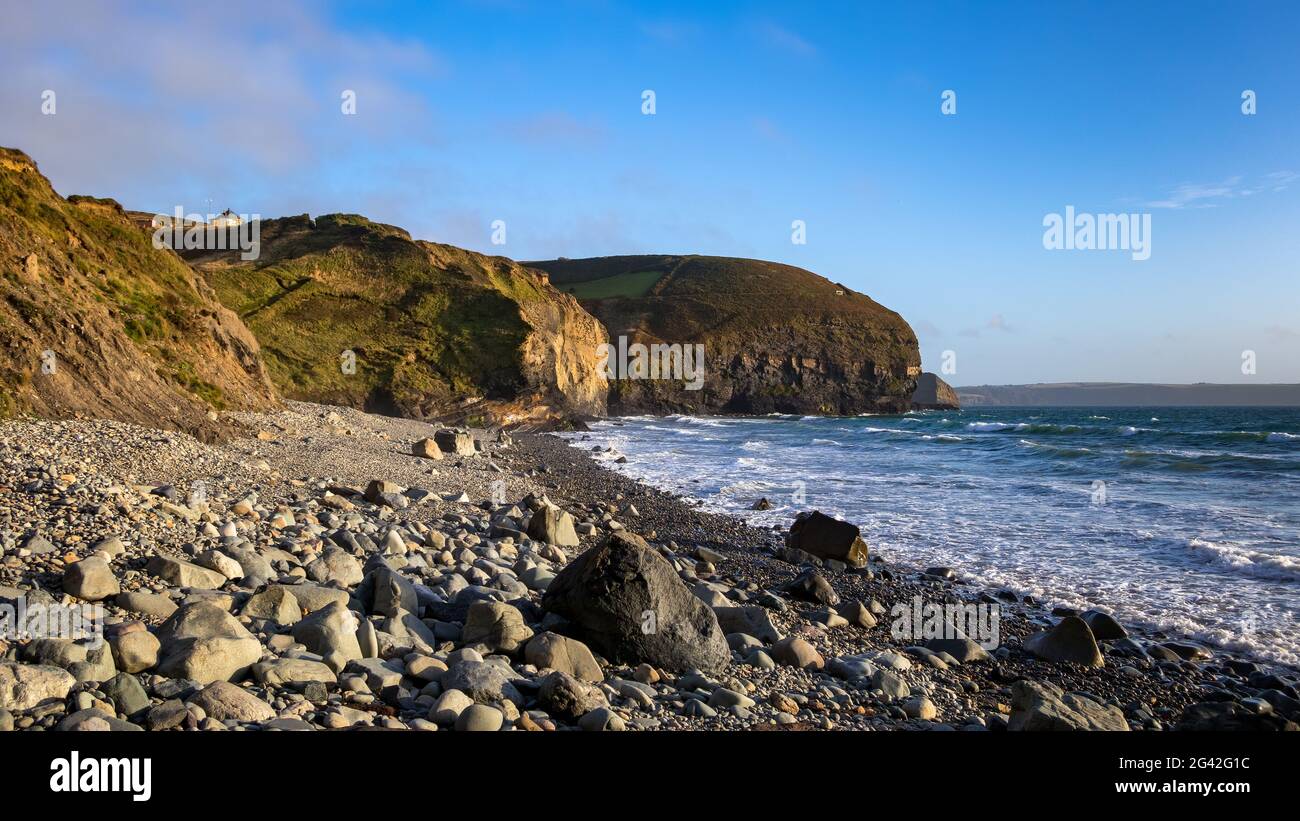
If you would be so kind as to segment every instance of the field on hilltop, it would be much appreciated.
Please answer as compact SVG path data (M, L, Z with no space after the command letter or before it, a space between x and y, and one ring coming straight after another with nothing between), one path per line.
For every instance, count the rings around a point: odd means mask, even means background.
M528 262L524 264L546 271L557 288L572 292L605 326L611 338L627 335L632 341L705 344L709 376L702 391L685 391L678 382L626 382L612 386L611 406L626 412L668 412L702 410L744 413L788 412L809 413L856 413L906 407L921 362L914 332L898 314L853 290L804 269L769 261L694 255L637 255Z

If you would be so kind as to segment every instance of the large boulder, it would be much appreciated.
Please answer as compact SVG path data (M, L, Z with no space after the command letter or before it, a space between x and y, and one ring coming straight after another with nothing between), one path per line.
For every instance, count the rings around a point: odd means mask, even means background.
M633 664L644 662L672 670L700 669L707 672L723 669L730 660L730 651L713 611L692 593L669 563L636 534L617 530L595 547L580 555L557 575L545 593L542 607L571 621L575 635L612 661Z
M923 646L936 653L946 653L962 664L988 660L992 658L985 648L976 642L964 636L959 636L951 638L936 637L925 641Z
M1045 731L1086 730L1129 731L1129 726L1121 710L1117 707L1101 704L1089 697L1078 693L1066 693L1060 688L1050 683L1021 680L1012 685L1012 709L1007 728L1014 731Z
M470 604L460 640L465 644L483 644L492 652L515 653L533 634L518 609L508 604L492 601L478 601Z
M344 549L334 546L329 546L324 549L319 557L306 567L307 578L322 584L333 582L343 587L351 587L360 583L363 579L362 566L358 560Z
M580 544L575 528L573 518L569 513L553 505L547 505L535 512L530 519L526 533L532 539L559 546L576 546Z
M275 712L269 704L240 687L225 681L217 681L208 685L191 699L191 703L201 707L208 716L219 721L232 720L242 722L250 722L265 721L275 717Z
M381 561L370 567L356 594L366 612L391 617L396 616L399 611L418 613L418 597L414 586L408 579Z
M311 682L321 682L333 687L337 679L337 674L324 663L310 659L290 658L273 659L255 664L252 669L253 675L259 683L275 687L296 686Z
M803 639L791 636L778 641L772 646L771 657L778 663L807 670L822 670L825 666L825 661L822 655L808 642Z
M290 585L271 585L267 588L286 587L292 594L304 615L322 609L332 603L347 604L350 598L348 591L336 588L307 583Z
M1104 665L1104 660L1091 630L1086 622L1076 616L1067 616L1053 628L1039 632L1025 639L1023 645L1026 650L1036 657L1053 662L1068 662L1080 664L1089 667L1100 667Z
M752 636L767 645L781 639L782 635L772 622L768 611L757 605L748 605L744 606L729 606L712 608L724 634L739 633Z
M114 600L117 606L132 613L166 619L176 612L178 604L166 595L137 591L120 593Z
M155 635L143 629L116 634L108 639L115 664L118 670L128 673L138 673L156 666L161 645Z
M539 701L550 715L569 721L575 721L590 711L609 704L604 694L598 686L581 681L564 672L556 671L547 676L542 682L538 695Z
M1091 609L1080 614L1080 618L1088 625L1096 640L1101 641L1124 639L1128 634L1125 628L1111 615L1102 611Z
M149 559L146 568L147 572L161 579L174 587L197 589L218 589L227 582L227 577L216 571L185 561L162 555L155 555Z
M839 560L853 567L865 567L868 561L868 546L860 535L858 526L815 511L800 513L792 524L786 538L786 546L793 550L801 550L818 558Z
M113 657L111 647L106 641L80 640L57 638L33 639L22 649L21 656L24 661L36 664L48 664L61 667L73 675L78 682L101 682L109 680L118 672Z
M413 445L412 454L418 457L436 460L443 460L443 454L441 449L433 439L425 437L419 440Z
M604 680L604 674L589 648L578 640L550 632L544 632L531 639L525 647L524 656L526 662L540 669L550 669L566 673L580 680L591 682L599 682Z
M63 576L62 585L65 592L72 596L88 601L100 601L109 597L119 595L120 585L109 564L105 559L93 556L81 560L68 567Z
M28 710L48 700L62 700L67 698L69 692L76 682L75 677L61 667L39 664L24 664L9 662L0 662L0 710L15 711Z
M357 635L359 620L346 606L338 602L334 602L308 615L293 626L292 635L295 640L302 643L311 651L321 656L326 664L337 673L342 671L349 661L363 658Z
M493 661L464 660L452 666L439 682L444 691L457 690L476 702L483 704L501 704L508 700L517 706L524 705L524 698L513 682L521 677L507 665Z
M296 598L288 587L278 585L268 587L250 597L241 609L241 615L253 618L268 620L277 624L286 626L293 625L302 618L302 611Z
M476 456L476 449L471 433L446 429L435 431L434 440L437 446L443 453L464 456Z
M840 600L838 595L825 577L812 568L808 568L802 572L794 579L786 584L782 589L794 598L833 607L839 604Z
M201 684L235 679L243 675L262 656L262 645L237 619L216 604L200 601L182 607L160 626L157 634L161 647L158 671L163 676L193 680Z

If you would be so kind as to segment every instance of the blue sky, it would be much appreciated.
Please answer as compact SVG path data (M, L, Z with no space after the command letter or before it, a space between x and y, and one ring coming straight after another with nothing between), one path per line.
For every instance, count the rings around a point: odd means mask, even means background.
M272 215L350 211L403 226L416 236L523 259L659 252L752 256L799 265L860 290L901 313L919 333L925 366L937 370L943 351L956 352L955 384L1078 380L1300 382L1300 12L1294 4L1128 3L820 3L808 11L783 3L448 2L341 5L237 2L224 6L49 4L9 9L0 43L0 142L30 152L61 192L114 196L131 209L223 210ZM1151 214L1151 258L1135 262L1126 252L1044 250L1042 218L1069 205L1082 212ZM807 223L807 245L791 244L791 221ZM344 89L357 92L356 116L339 111ZM956 116L940 113L941 93L957 92ZM508 242L492 246L490 224L505 220ZM1240 373L1244 350L1256 351L1257 374ZM58 94L54 116L39 111L46 88ZM1245 88L1257 93L1257 114L1240 111ZM656 92L656 114L640 113L647 88Z

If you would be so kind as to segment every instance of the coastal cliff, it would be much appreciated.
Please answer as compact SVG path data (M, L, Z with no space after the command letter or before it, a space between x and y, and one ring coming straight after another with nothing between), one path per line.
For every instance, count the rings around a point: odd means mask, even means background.
M337 404L416 419L467 420L487 424L539 423L604 412L607 386L596 366L596 350L605 340L603 328L571 297L551 288L542 273L529 270L506 258L486 256L450 246L413 240L406 231L355 215L333 214L312 219L306 216L261 221L260 257L244 262L237 252L187 252L187 257L258 336L272 378L286 397Z
M954 389L935 374L928 372L921 374L917 381L917 386L911 398L912 408L916 410L954 410L960 408L960 398Z
M624 336L628 344L703 345L704 373L696 391L680 380L624 379L611 382L609 404L612 414L723 413L745 414L788 413L840 415L906 411L921 367L916 335L902 317L865 296L805 270L771 261L689 255L685 256L624 256L524 263L547 272L555 286L577 297L605 326L612 341Z
M237 316L222 306L209 285L170 250L157 250L114 200L58 195L30 157L15 149L0 148L0 350L0 415L26 413L56 418L86 415L187 431L207 440L224 434L221 424L208 416L211 410L260 410L279 404L262 362L258 342Z

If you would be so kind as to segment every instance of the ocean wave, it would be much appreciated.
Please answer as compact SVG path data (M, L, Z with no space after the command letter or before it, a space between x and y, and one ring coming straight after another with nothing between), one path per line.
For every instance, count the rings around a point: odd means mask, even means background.
M1094 452L1088 448L1082 447L1065 447L1043 443L1034 442L1030 440L1022 439L1017 442L1022 446L1038 449L1063 458L1074 458L1082 456L1090 455Z
M563 437L611 468L703 502L702 509L739 516L759 526L784 525L805 505L793 503L784 486L801 477L817 491L816 506L858 522L882 550L930 564L958 563L973 580L1033 593L1042 600L1079 607L1104 606L1139 627L1239 646L1275 660L1300 660L1300 638L1287 630L1300 595L1300 552L1294 540L1300 526L1300 429L1287 414L1167 411L1157 430L1136 411L1092 420L1093 409L1042 414L1014 408L1008 412L882 416L857 422L781 414L744 420L727 417L645 417L593 423L592 432ZM1233 636L1231 626L1244 610L1258 614L1260 630L1248 636ZM1113 492L1105 506L1089 506L1089 484L1102 477ZM751 511L754 498L770 498L772 510ZM1121 438L1122 425L1133 427L1131 438ZM624 451L630 463L610 465ZM596 444L616 451L589 453Z
M673 415L665 417L665 419L682 422L682 423L706 427L726 427L726 421L715 418L684 415Z
M983 432L995 432L1015 429L1016 425L1011 423L993 422L972 422L965 425L968 430Z
M1263 553L1234 545L1218 543L1199 538L1192 538L1188 543L1188 548L1206 562L1236 573L1266 580L1288 582L1300 582L1300 559Z
M834 440L828 439L814 438L811 442L812 445L827 445L839 447L841 443Z

